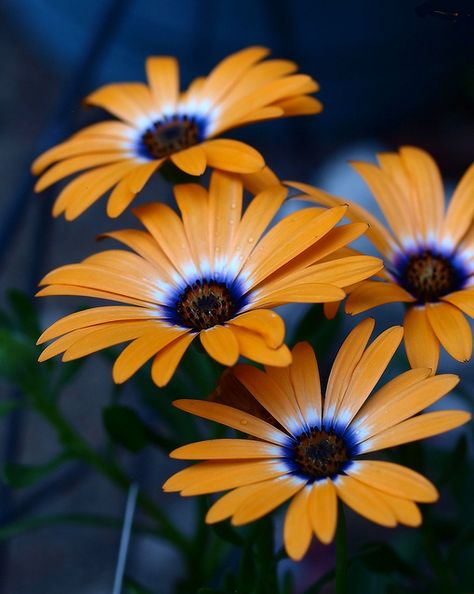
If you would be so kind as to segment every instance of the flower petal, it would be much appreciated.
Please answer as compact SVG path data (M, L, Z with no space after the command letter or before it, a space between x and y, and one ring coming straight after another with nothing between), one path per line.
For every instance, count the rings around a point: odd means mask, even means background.
M307 342L301 342L296 344L292 351L292 363L290 367L290 375L297 401L303 416L308 426L321 426L322 408L322 400L320 379L318 366L314 351Z
M327 479L313 482L308 508L311 524L314 532L319 540L324 544L328 544L333 540L337 522L337 514L338 516L336 490L333 483L330 479Z
M368 519L383 526L392 527L396 526L396 518L394 514L383 498L378 495L378 491L365 485L357 480L349 476L339 475L334 482L337 492L342 501L356 512Z
M216 459L220 460L237 459L270 458L278 458L282 456L282 447L262 441L247 439L213 439L204 441L187 444L172 451L169 455L172 458L187 460L197 460Z
M359 460L352 463L347 470L347 474L357 479L370 487L397 497L425 503L437 501L439 495L433 484L420 474L406 467L401 465L383 461L369 460Z
M207 163L206 159L206 155L202 147L197 145L191 147L171 154L170 157L171 161L180 169L189 175L198 176L203 174L206 168Z
M232 407L222 404L206 401L186 399L173 401L173 405L180 409L200 417L216 422L266 441L280 445L287 445L291 442L289 436L270 424L249 414Z
M196 336L196 333L188 332L175 340L159 351L156 355L152 363L151 374L154 383L159 387L165 386L169 382L180 362L185 352Z
M224 326L217 325L206 330L202 330L199 335L203 347L210 356L223 365L232 366L236 363L239 357L239 346L236 338L231 330Z
M300 561L307 551L311 542L312 536L312 531L308 513L308 503L311 487L307 486L294 496L289 506L285 516L283 538L288 556L295 561Z
M442 234L442 238L447 237L453 246L456 245L467 231L472 223L474 215L474 163L466 171L456 188L449 204L444 222Z
M247 358L266 365L279 366L285 367L291 363L291 354L287 346L283 344L279 347L275 349L268 347L266 343L261 336L244 328L233 325L232 330L238 341L240 354Z
M440 347L439 339L435 334L428 320L426 308L421 306L415 306L409 308L406 313L404 321L405 337L405 347L408 359L412 368L423 367L427 367L431 369L433 374L436 373L439 359Z
M270 348L277 348L281 346L283 342L285 334L285 326L283 320L278 314L271 310L261 309L249 311L239 315L228 322L230 326L237 326L245 328L255 333L259 334Z
M351 292L345 306L346 312L352 315L356 315L367 310L377 306L389 303L403 302L407 303L416 301L411 295L401 287L393 282L366 281L362 283Z
M439 340L448 353L458 361L465 362L471 358L472 352L472 333L469 324L457 307L445 302L441 303L426 304L426 310L429 322Z
M178 99L179 87L179 66L177 61L174 57L166 56L147 57L146 64L146 68L147 76L156 108L159 113L170 114L175 113Z
M261 169L265 166L265 161L260 153L248 145L242 142L228 139L218 139L205 141L201 146L206 156L207 164L212 167L226 171L238 173L250 173L255 172Z

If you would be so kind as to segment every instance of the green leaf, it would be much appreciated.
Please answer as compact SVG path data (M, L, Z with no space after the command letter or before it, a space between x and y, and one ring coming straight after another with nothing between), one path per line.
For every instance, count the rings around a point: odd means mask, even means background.
M18 401L8 401L4 402L0 402L0 417L8 415L8 414L14 410L15 410L21 406L21 403Z
M15 488L21 488L31 486L38 482L61 466L64 462L68 460L68 456L64 454L60 454L48 463L36 466L12 463L7 463L3 469L3 477L6 484Z
M391 573L395 572L404 575L416 575L416 571L405 561L399 555L392 546L385 542L368 542L361 548L360 553L364 564L370 569L378 573Z
M305 340L309 342L314 348L320 357L325 352L335 338L337 337L342 318L339 310L334 319L328 320L324 314L323 305L315 305L310 308L303 317L293 333L292 340L292 344Z
M38 393L43 383L40 373L39 366L37 362L38 350L33 341L24 336L7 329L0 329L0 377L22 388L25 392L32 393Z
M103 423L111 439L116 443L135 453L141 450L152 442L149 428L143 422L132 408L121 405L113 405L106 407L103 411Z
M158 594L155 590L153 592L136 581L128 576L125 576L123 584L123 594Z
M37 313L33 299L29 297L20 291L15 289L10 289L7 293L9 304L14 315L19 329L27 335L31 337L36 341L41 332Z
M213 524L211 524L212 528L218 537L225 541L238 546L243 546L244 542L242 538L238 533L227 521L224 521Z

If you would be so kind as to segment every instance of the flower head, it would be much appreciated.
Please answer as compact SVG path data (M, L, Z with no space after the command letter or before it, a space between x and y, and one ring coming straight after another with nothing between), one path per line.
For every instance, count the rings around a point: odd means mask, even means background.
M399 523L417 527L422 521L417 502L434 502L438 496L436 489L425 477L403 466L385 461L358 459L360 455L434 435L461 425L471 417L464 411L418 413L438 400L457 384L458 378L453 375L430 376L430 369L413 369L394 378L370 396L402 339L403 330L400 326L387 329L367 347L374 325L373 320L365 319L349 334L335 359L323 397L314 350L305 342L294 346L292 364L286 368L268 367L263 371L248 365L237 366L233 372L244 387L272 417L269 421L222 403L197 400L179 400L174 404L180 409L249 434L250 439L220 439L186 445L170 453L173 458L202 461L175 474L164 485L165 491L178 491L187 496L230 490L214 503L205 519L210 524L230 517L234 525L246 524L267 514L286 501L292 499L285 518L284 539L288 554L295 560L301 559L309 547L313 532L322 543L329 543L333 538L337 520L337 498L366 518L381 525L391 527Z
M353 166L370 188L388 224L389 228L360 206L350 203L346 216L355 221L365 220L370 226L367 236L385 259L385 268L379 281L364 281L352 289L346 305L347 313L358 314L378 305L399 302L408 304L404 320L406 352L412 367L428 367L436 372L441 344L451 356L461 362L470 359L472 352L472 335L470 327L463 314L474 318L474 164L469 168L455 190L446 211L441 175L433 159L425 152L417 148L405 147L397 153L378 154L379 166L358 161ZM292 186L306 193L308 199L330 207L344 202L308 185L291 183Z
M39 339L39 343L56 339L41 355L41 361L63 352L63 360L70 360L125 341L131 341L115 362L113 373L116 382L123 382L153 356L152 375L157 385L164 385L170 378L189 344L199 334L202 345L209 355L224 365L235 365L240 354L261 363L284 366L290 363L291 355L284 343L284 322L271 308L290 302L324 302L344 299L343 287L368 277L378 271L383 264L379 259L366 256L338 257L337 250L366 231L366 225L358 223L335 227L347 211L345 205L330 209L306 208L284 218L261 237L285 198L287 190L280 185L258 193L242 214L242 180L237 177L214 170L208 191L201 186L193 184L175 186L175 194L181 217L165 204L155 203L138 208L134 212L148 231L127 230L107 234L134 250L112 250L96 254L79 263L58 268L44 277L39 295L80 295L120 302L121 306L102 306L75 313L54 323Z
M120 121L107 121L89 126L38 157L33 165L33 173L42 175L35 188L39 192L62 178L84 171L64 188L54 205L53 214L57 216L63 213L68 220L76 218L105 193L112 190L107 207L108 216L115 217L122 213L147 182L151 175L168 160L188 174L201 175L208 166L231 172L250 173L263 169L264 160L256 150L239 141L215 138L229 129L249 123L286 116L318 113L322 108L320 102L307 94L318 90L318 84L307 75L295 74L297 65L287 60L263 60L269 52L263 47L250 47L228 57L215 67L207 77L195 79L185 92L180 93L178 63L174 57L149 57L146 64L149 85L138 83L110 84L100 88L86 98L85 103L104 108Z

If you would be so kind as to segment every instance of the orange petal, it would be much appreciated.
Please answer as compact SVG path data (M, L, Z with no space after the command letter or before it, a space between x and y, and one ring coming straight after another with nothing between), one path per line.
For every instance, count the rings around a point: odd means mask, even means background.
M290 368L290 375L297 401L303 416L308 426L321 426L322 408L322 400L320 379L318 366L314 351L307 342L300 342L292 349L292 356L293 360Z
M474 319L474 289L470 288L454 292L447 295L441 298L442 300L447 302L457 307L464 313L470 317Z
M364 423L360 425L359 434L364 437L376 434L416 414L436 402L454 388L459 382L458 376L450 374L433 376L407 386L402 391L386 390L384 397L377 401L375 397L370 417L366 417ZM391 393L393 398L388 398Z
M357 479L370 487L400 498L413 500L426 503L436 501L439 495L433 484L420 474L410 469L400 465L388 462L372 460L363 460L353 462L347 470L347 474Z
M139 83L116 83L103 86L92 93L85 99L85 103L103 108L110 113L140 129L144 127L147 123L152 121L154 110L152 98L149 88L145 84Z
M161 113L174 113L177 105L179 89L179 66L177 61L174 57L164 56L148 57L146 61L146 70L148 79L156 108Z
M172 451L169 455L172 458L187 460L194 460L219 459L217 460L238 459L269 458L278 458L282 456L282 450L280 446L262 441L247 439L214 439L188 444Z
M209 226L210 242L212 247L211 258L217 267L223 266L227 259L234 255L230 250L239 226L241 215L243 195L242 181L237 176L215 170L211 176L209 191Z
M405 348L410 364L413 368L422 367L427 367L431 369L433 374L436 373L439 359L440 347L439 339L435 334L428 320L426 308L421 306L415 306L409 308L406 313L404 321L405 337Z
M239 351L241 355L264 365L281 366L285 367L291 363L291 354L287 346L284 344L275 349L269 348L261 336L244 328L233 325L231 330L237 339L239 347Z
M234 370L234 374L237 378L262 406L286 429L293 434L299 433L304 422L298 403L294 400L279 387L268 374L250 365L239 365Z
M396 518L391 509L375 489L366 486L357 480L349 476L339 475L334 482L337 492L342 501L356 512L368 519L383 526L392 527L396 526Z
M457 244L468 230L472 222L474 215L474 202L473 198L474 188L474 163L466 171L454 192L448 207L441 236L449 238L453 246Z
M423 439L449 431L466 423L471 419L471 415L465 411L453 410L426 413L409 419L385 430L370 438L364 443L360 444L361 452L367 453Z
M281 317L272 310L258 309L249 311L239 315L233 319L229 321L229 325L242 327L247 329L262 336L266 343L271 348L277 348L281 346L283 342L285 334L285 326Z
M412 196L415 198L415 202L419 216L419 222L423 223L420 229L425 238L437 236L443 221L444 215L444 188L439 170L435 162L428 153L417 148L411 147L401 147L400 152L401 158L410 178L413 190Z
M266 441L281 445L288 445L290 440L289 436L268 423L249 414L226 405L207 401L183 399L181 400L173 401L173 405L182 410L201 417L224 425Z
M422 522L422 516L419 508L413 501L392 496L386 493L379 492L379 495L387 504L395 515L397 522L398 522L411 527L418 527Z
M265 166L265 162L260 153L248 145L239 141L227 139L218 139L214 140L208 140L201 145L206 157L208 165L214 168L237 173L250 173L255 172L261 169Z
M181 494L187 496L218 492L249 484L256 483L287 474L288 470L285 464L277 460L260 460L244 461L240 460L222 461L211 460L193 465L173 475L163 486L164 491L181 491Z
M189 331L171 327L163 326L157 326L150 331L136 339L125 348L116 360L113 367L113 378L116 383L122 383L127 380L154 355L181 335Z
M274 104L284 110L284 116L306 115L315 114L322 112L323 107L320 101L312 97L307 96L299 96L293 97L280 101Z
M68 332L78 329L109 322L119 322L125 320L142 319L156 319L157 315L156 310L130 306L101 306L73 313L60 319L47 328L37 340L37 344L41 344Z
M342 426L346 427L356 414L376 385L383 374L401 342L403 335L403 328L399 326L388 329L378 336L365 351L355 368L347 388L346 392L341 401L337 413L338 424Z
M319 540L324 544L328 544L333 540L337 522L337 499L336 490L331 480L327 479L313 482L308 508L311 522L313 530Z
M223 365L232 366L237 362L239 355L239 345L232 331L228 327L218 325L206 330L202 330L199 335L203 347L210 356Z
M165 386L169 382L187 349L196 336L196 333L188 332L169 344L157 353L153 361L151 372L152 378L155 384L159 387Z
M352 315L355 315L377 306L389 303L404 302L414 302L415 300L408 292L398 285L392 282L365 281L352 291L346 303L346 312Z
M261 170L254 173L240 175L245 189L255 196L270 187L280 186L280 181L273 171L267 166Z
M300 491L306 484L305 480L292 476L281 476L265 483L262 483L260 488L241 503L237 510L232 517L231 521L233 525L237 526L249 523L258 519L269 513Z
M373 330L375 323L373 319L367 318L358 324L349 334L342 345L334 361L328 381L324 403L324 412L323 416L325 420L330 420L334 418L346 391L353 373L363 354Z
M458 361L465 362L471 358L472 352L472 333L469 324L459 309L448 303L430 303L426 305L426 310L429 322L439 340L448 353Z
M201 146L198 145L173 153L170 157L172 161L177 167L190 175L198 176L203 174L206 168L207 162L205 153Z
M308 501L311 487L305 487L293 497L285 516L283 536L285 547L289 557L295 561L300 561L307 551L311 542L312 532L308 514Z
M206 523L211 524L227 519L233 515L242 502L259 490L262 482L257 483L236 488L220 497L209 509L205 519Z

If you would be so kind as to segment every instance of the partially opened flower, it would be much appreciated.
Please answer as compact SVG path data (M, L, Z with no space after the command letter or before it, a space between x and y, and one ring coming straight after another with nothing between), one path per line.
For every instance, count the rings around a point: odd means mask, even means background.
M262 363L285 366L291 362L291 355L284 343L284 322L271 308L290 302L324 302L344 299L343 287L374 274L383 266L379 259L367 256L331 257L342 246L360 236L366 229L366 225L358 223L335 227L347 211L345 205L330 209L306 208L284 218L261 238L286 196L286 189L281 186L267 189L255 196L242 215L242 182L238 177L216 171L212 175L208 193L202 186L191 184L175 186L175 194L181 218L167 205L156 203L137 208L135 212L148 231L126 230L107 234L135 251L113 250L95 254L80 263L61 267L48 274L41 283L46 286L38 295L80 295L120 302L121 306L102 306L76 313L59 320L44 332L38 343L57 339L42 352L41 361L63 352L63 360L70 360L125 341L132 341L116 360L113 372L115 382L123 382L153 356L152 375L157 385L163 385L169 380L188 346L198 334L205 351L223 365L233 365L241 355Z
M350 203L347 215L352 220L369 222L370 227L366 235L386 260L381 282L374 280L363 282L352 290L345 309L348 313L357 314L379 305L397 302L407 303L407 309L404 320L406 352L412 367L427 366L436 372L441 343L448 353L458 361L467 361L472 355L472 335L470 327L463 314L474 317L474 164L469 168L456 188L446 211L442 181L436 164L426 152L412 147L404 147L397 153L378 154L379 166L358 161L352 165L369 186L391 230L360 206ZM349 202L331 196L311 186L290 182L292 186L304 192L311 201L330 206Z
M370 396L402 339L402 327L389 328L367 346L374 325L373 320L367 319L358 325L348 336L335 359L323 398L317 364L313 349L306 343L299 343L293 350L293 363L287 368L268 367L263 371L248 365L237 366L234 372L239 381L272 416L271 422L224 404L198 400L179 400L174 403L180 409L248 434L251 439L218 439L186 445L171 453L171 457L189 460L205 460L174 474L164 485L165 491L178 491L187 496L229 491L214 503L207 514L206 521L211 524L229 518L235 526L259 519L291 498L284 525L284 541L289 557L300 560L309 547L313 532L322 543L332 542L337 521L337 498L367 519L391 528L399 523L414 527L421 523L421 514L416 502L434 502L438 497L436 488L423 476L403 466L385 461L357 459L362 455L441 433L465 423L471 417L467 412L452 410L416 414L438 400L457 384L458 378L453 375L430 376L430 369L413 369L394 378Z
M262 60L270 53L263 47L250 47L228 57L215 67L207 77L195 79L185 92L180 93L178 63L174 57L149 57L146 64L149 85L138 83L110 84L100 88L86 98L86 103L103 108L117 117L119 121L106 121L89 126L41 155L33 164L33 174L42 175L35 188L39 192L62 178L87 170L67 185L56 200L53 211L54 216L64 213L67 220L73 220L107 192L112 190L107 207L108 216L117 217L142 189L152 174L168 160L188 174L201 175L208 166L231 172L248 173L260 170L264 165L263 157L254 149L240 141L216 138L229 129L249 123L286 116L319 113L322 108L320 102L307 94L318 90L318 84L307 75L295 74L298 65L286 60Z

